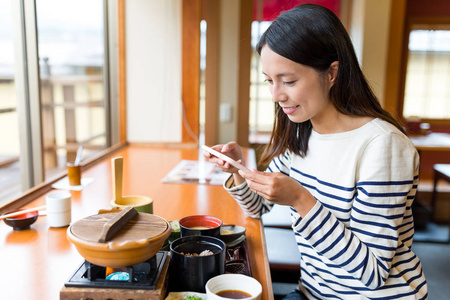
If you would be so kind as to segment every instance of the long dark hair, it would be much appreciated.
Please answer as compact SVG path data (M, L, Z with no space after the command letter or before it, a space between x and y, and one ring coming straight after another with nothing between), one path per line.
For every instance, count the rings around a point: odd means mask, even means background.
M337 16L331 11L323 6L311 4L303 4L282 13L269 27L261 37L256 47L257 52L261 54L262 46L267 45L273 51L282 56L297 63L311 67L320 72L326 72L334 61L339 61L337 77L334 84L330 90L330 98L337 110L344 115L368 116L385 120L391 123L404 132L403 126L391 116L389 112L385 111L374 94L360 68L352 43L346 30ZM284 153L287 149L303 157L307 154L308 142L312 128L310 120L300 123L291 122L279 105L275 102L275 118L271 138L260 159L260 165L266 165L275 157Z

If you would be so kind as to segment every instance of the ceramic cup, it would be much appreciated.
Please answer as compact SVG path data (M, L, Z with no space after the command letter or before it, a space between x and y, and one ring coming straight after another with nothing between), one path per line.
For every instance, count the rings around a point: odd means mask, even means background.
M47 220L50 227L65 227L70 225L71 219L71 195L69 192L61 191L51 193L46 196Z
M76 186L81 185L81 165L74 165L73 163L69 162L66 164L68 174L69 184L72 186Z
M122 209L129 206L133 207L139 212L149 213L153 214L153 201L151 198L143 196L126 196L119 199L115 199L111 200L111 206L114 207L118 207L122 208Z

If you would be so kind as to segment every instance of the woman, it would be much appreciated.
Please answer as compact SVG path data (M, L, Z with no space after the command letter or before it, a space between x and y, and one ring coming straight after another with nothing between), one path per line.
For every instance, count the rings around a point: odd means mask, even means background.
M263 154L261 163L270 163L266 172L244 172L205 152L204 156L232 175L225 183L225 187L249 216L257 218L271 209L274 203L291 207L292 226L301 256L299 290L287 296L299 299L427 299L427 285L418 257L411 251L414 229L411 206L415 197L418 180L419 162L418 153L403 132L401 125L387 112L383 110L370 88L361 71L348 34L338 18L329 10L321 6L308 4L298 6L280 15L261 37L256 49L261 57L262 69L275 103L276 116L270 141ZM212 147L238 161L243 161L241 149L235 142Z

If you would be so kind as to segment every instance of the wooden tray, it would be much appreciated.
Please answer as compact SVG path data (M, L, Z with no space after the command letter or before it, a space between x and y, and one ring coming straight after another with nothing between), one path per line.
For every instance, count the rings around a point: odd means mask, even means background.
M64 286L60 292L60 300L87 299L99 300L104 299L121 299L144 300L163 300L167 294L168 284L168 271L170 259L166 259L162 268L159 280L156 286L155 290L116 288L100 288L66 287Z

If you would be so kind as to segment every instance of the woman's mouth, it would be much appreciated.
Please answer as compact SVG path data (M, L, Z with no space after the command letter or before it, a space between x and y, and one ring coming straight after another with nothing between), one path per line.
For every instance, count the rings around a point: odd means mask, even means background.
M288 115L293 113L301 106L299 105L295 106L287 107L282 107L284 113L288 114Z

